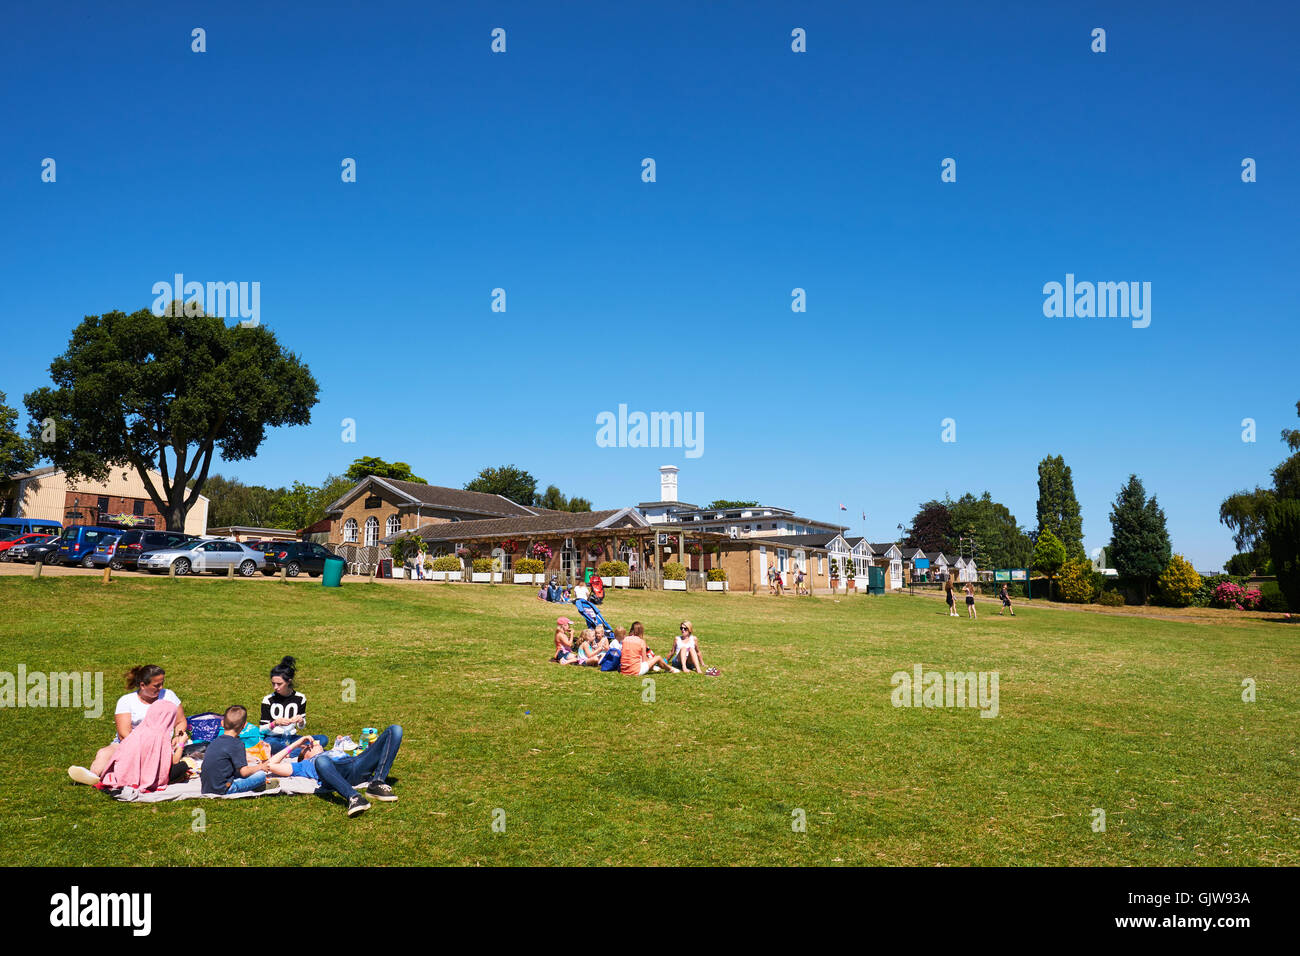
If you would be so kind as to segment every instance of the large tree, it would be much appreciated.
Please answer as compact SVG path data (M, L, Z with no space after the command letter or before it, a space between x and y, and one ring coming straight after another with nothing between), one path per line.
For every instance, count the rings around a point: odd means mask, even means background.
M993 500L986 490L979 499L969 492L955 502L946 502L951 515L954 533L967 540L956 549L969 557L973 555L980 569L1019 568L1028 567L1032 554L1032 542L1006 506Z
M404 462L388 462L378 457L362 457L354 460L343 476L355 483L370 475L424 484L428 484L425 479L413 474L410 465Z
M730 509L752 507L757 506L758 502L749 500L737 500L717 499L707 505L707 509L725 510Z
M1065 464L1062 456L1047 456L1038 464L1038 488L1037 511L1038 530L1051 532L1064 548L1068 558L1082 558L1086 556L1083 544L1081 511L1074 489L1070 467Z
M937 500L931 500L920 505L905 535L903 544L909 548L919 548L927 553L940 552L955 554L955 546L956 536L953 530L952 517L947 505Z
M1265 511L1265 536L1279 586L1291 610L1300 610L1300 430L1285 429L1282 433L1283 439L1294 453L1273 470L1274 486L1274 498ZM1300 402L1297 402L1297 414L1300 414Z
M1032 568L1048 575L1050 596L1056 576L1067 560L1067 551L1063 543L1049 528L1044 528L1039 531L1032 555Z
M512 465L506 465L497 468L489 467L483 469L476 478L464 485L466 490L491 494L497 494L524 506L530 506L536 503L536 479L529 473Z
M34 441L40 433L42 420L54 419L55 439L42 447L46 456L73 477L104 479L113 465L134 467L170 530L183 530L186 515L205 485L214 453L229 462L254 457L269 428L308 423L319 387L299 357L284 350L266 326L227 326L220 317L186 316L173 309L161 317L144 308L134 313L113 312L87 317L74 330L66 351L54 359L49 369L55 387L42 387L24 397ZM161 483L150 476L157 469Z
M5 404L6 396L4 392L0 392L0 504L13 495L15 483L9 480L14 474L30 469L37 459L36 445L24 439L17 431L17 411ZM0 508L0 515L4 510Z
M1172 553L1164 512L1159 508L1155 495L1147 498L1143 484L1134 473L1118 493L1110 514L1113 532L1107 554L1118 573L1141 583L1144 603L1154 579L1169 565Z

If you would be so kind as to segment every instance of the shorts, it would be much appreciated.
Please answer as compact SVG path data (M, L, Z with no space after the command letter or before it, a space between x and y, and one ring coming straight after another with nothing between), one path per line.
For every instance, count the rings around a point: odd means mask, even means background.
M1011 607L1011 601L1007 598L1003 598L1002 601L1004 607Z
M639 676L643 676L650 671L653 662L647 660L642 662L639 666Z
M972 606L975 602L974 596L967 596L965 600L967 605L968 606Z

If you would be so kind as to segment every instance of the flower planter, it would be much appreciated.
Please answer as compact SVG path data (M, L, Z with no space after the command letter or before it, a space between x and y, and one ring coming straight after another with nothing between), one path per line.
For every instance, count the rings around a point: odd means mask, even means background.
M830 582L830 587L831 593L836 593L837 587L838 589L839 579L833 577Z
M448 572L442 571L430 571L428 574L429 578L434 581L445 581Z
M463 577L463 572L459 570L455 571L451 571L445 572L447 581L462 581Z
M540 583L539 578L541 576L533 573L521 573L515 572L513 575L513 582L516 584L525 584L530 585Z
M686 591L686 582L683 580L666 580L663 581L663 586L665 590L673 590Z
M847 585L846 591L849 593L856 593L856 586L855 581L851 579Z
M708 581L706 584L706 590L713 591L729 591L729 582L725 581Z
M471 581L475 583L486 583L491 582L492 574L488 572L471 572Z
M395 579L400 579L405 577L405 568L392 568L392 577Z
M630 588L630 576L615 576L613 579L613 586L617 588Z

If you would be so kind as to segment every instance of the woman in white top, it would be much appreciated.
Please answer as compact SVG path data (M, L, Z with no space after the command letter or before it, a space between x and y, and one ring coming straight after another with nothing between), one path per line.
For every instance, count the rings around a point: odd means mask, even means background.
M675 639L675 644L672 664L679 667L683 671L688 671L692 669L697 673L704 673L698 646L698 641L693 632L693 624L689 621L683 621L680 626L680 633Z
M161 666L151 664L134 667L124 675L128 692L118 699L115 709L114 719L117 733L113 741L98 751L89 769L78 766L68 767L69 776L75 781L92 785L99 784L99 776L110 763L120 743L144 720L149 706L161 698L175 705L176 711L173 741L185 735L187 723L179 697L172 691L165 688L165 671Z

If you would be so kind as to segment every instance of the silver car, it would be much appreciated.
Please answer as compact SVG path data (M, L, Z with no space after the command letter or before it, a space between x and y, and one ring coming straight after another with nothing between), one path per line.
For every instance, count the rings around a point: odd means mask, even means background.
M222 540L193 540L172 548L156 550L139 555L138 569L154 573L166 572L174 565L176 576L207 572L225 573L232 565L241 576L251 577L264 567L265 559L263 554L234 541Z

